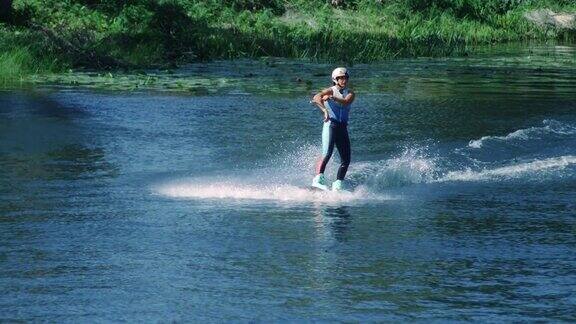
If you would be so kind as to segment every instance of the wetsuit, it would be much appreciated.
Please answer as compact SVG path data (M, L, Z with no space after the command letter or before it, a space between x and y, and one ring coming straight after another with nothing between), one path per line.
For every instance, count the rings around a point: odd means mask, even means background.
M338 170L337 177L338 180L343 180L346 174L351 159L350 142L347 127L350 105L344 105L339 103L334 100L329 100L324 103L329 113L329 121L324 122L322 134L322 158L317 169L319 173L324 173L326 166L332 155L335 145L341 158L341 164ZM344 99L348 95L349 91L347 88L341 89L337 86L332 87L333 96L340 99Z

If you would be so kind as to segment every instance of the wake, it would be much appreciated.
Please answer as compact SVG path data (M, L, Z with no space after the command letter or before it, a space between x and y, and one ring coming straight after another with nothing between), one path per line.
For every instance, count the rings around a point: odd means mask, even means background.
M462 171L453 171L449 172L444 176L433 181L435 182L464 181L475 181L506 180L539 177L542 181L544 176L552 176L561 174L559 172L571 166L576 164L576 156L569 155L567 156L556 157L545 159L538 159L528 162L514 164L492 169L487 169L476 171L469 169Z
M532 127L515 131L503 136L485 136L479 139L470 141L468 145L469 148L479 149L487 144L502 143L521 143L526 141L550 138L554 136L559 137L564 137L576 134L576 127L554 120L543 120L543 126L539 127Z
M168 197L186 199L257 200L298 202L347 203L369 201L382 201L399 199L400 195L391 194L394 190L416 185L430 185L448 183L501 182L545 182L574 177L576 168L576 155L566 154L555 156L549 156L540 144L531 147L538 151L525 154L519 148L512 159L480 161L471 157L470 152L483 154L488 157L494 157L494 150L499 151L504 149L497 144L522 146L522 141L530 143L537 139L549 143L566 146L566 140L571 144L576 133L576 127L551 120L545 120L542 127L533 127L515 131L503 136L485 136L477 140L470 141L467 147L458 147L442 155L428 153L434 150L428 147L408 147L396 156L384 160L357 162L352 164L347 177L349 191L339 192L314 191L308 188L313 176L313 166L320 148L312 145L304 145L286 152L278 157L269 160L252 170L238 170L224 182L222 177L210 177L179 179L155 186L153 192ZM337 158L333 158L330 163L329 170L337 170ZM562 142L553 142L560 137ZM330 179L335 176L326 174Z

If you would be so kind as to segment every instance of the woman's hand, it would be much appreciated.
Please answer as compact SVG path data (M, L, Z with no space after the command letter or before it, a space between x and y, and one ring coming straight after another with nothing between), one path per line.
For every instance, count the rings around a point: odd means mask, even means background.
M332 99L332 95L323 95L322 97L322 101L327 101L331 99Z

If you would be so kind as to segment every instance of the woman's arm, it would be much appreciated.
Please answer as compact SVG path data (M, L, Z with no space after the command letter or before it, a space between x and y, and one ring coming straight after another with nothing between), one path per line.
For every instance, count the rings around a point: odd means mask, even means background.
M313 98L313 102L317 105L323 106L322 107L321 109L325 109L323 103L325 96L331 97L333 93L331 88L327 88L317 93Z
M348 105L352 103L354 101L355 97L355 93L352 91L350 91L345 98L341 99L340 98L332 97L330 98L332 99L339 103L344 105Z
M329 119L329 115L328 111L324 105L324 101L328 99L325 98L333 96L332 95L332 89L330 88L326 88L315 95L312 100L315 105L324 113L324 119L325 121Z

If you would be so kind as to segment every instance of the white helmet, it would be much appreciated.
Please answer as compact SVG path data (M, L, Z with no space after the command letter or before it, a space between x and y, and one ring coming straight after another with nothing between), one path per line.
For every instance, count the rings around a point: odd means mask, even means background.
M338 77L349 77L349 74L346 68L342 67L337 67L339 68L334 69L332 73L332 81L336 83L337 82L336 79Z

